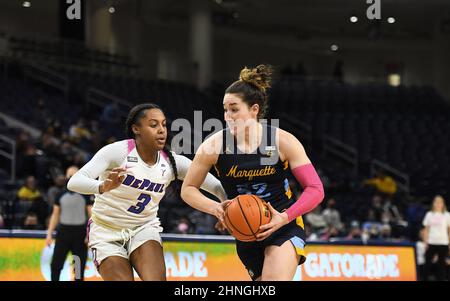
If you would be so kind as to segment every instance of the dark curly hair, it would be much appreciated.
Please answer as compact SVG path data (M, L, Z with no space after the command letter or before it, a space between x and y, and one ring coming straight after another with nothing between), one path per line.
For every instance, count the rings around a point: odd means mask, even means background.
M132 129L132 126L139 123L142 118L144 117L147 110L156 109L160 110L164 113L162 109L157 105L153 103L145 103L134 106L130 111L127 117L125 127L126 136L130 139L135 139L135 134ZM176 179L178 178L178 173L176 165L176 162L168 144L166 144L162 150L168 155L170 163Z

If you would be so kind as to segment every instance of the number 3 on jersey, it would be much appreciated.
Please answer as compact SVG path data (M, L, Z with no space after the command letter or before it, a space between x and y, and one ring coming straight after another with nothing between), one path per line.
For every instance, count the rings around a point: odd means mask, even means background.
M151 200L151 196L147 194L142 193L137 199L139 200L143 200L142 202L138 202L135 206L131 206L127 211L131 212L132 213L138 214L142 212Z

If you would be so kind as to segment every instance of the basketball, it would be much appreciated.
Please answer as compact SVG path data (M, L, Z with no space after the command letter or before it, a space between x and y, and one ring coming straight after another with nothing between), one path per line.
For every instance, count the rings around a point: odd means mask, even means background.
M225 210L225 223L228 230L237 240L248 242L256 240L256 237L259 232L259 227L270 222L271 218L271 213L266 202L257 196L253 195L239 195L231 201Z

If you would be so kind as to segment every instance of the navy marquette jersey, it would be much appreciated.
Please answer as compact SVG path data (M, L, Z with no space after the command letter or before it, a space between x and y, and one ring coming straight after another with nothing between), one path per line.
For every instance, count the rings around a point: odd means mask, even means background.
M258 196L271 204L277 211L281 212L290 207L296 201L293 196L288 181L288 162L280 160L275 141L276 128L262 122L263 134L263 138L261 144L256 151L250 154L244 154L237 148L235 137L233 137L228 128L223 131L223 138L222 151L215 166L216 172L230 200L241 194L253 194ZM267 165L261 164L265 161L270 161Z

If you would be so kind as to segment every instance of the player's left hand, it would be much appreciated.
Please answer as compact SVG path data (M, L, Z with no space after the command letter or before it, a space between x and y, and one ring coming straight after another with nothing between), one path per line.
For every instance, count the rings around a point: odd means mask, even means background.
M281 213L276 210L272 207L270 203L268 203L268 207L271 213L272 217L270 222L264 225L260 226L260 231L262 232L257 235L257 241L261 241L265 239L277 230L288 223L289 222L287 213L285 212Z

